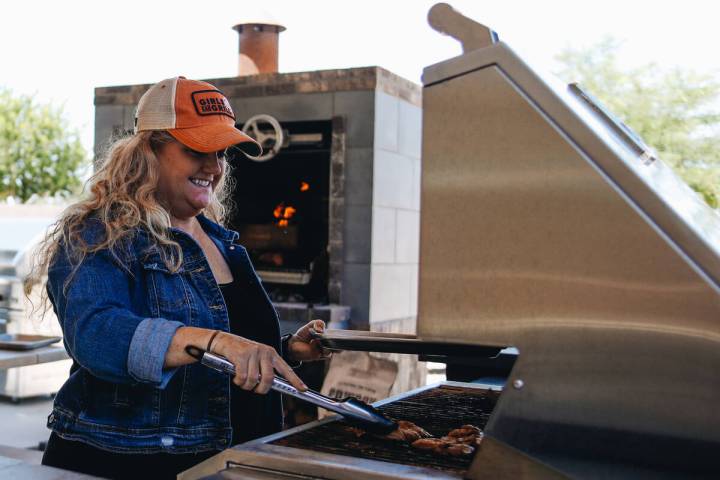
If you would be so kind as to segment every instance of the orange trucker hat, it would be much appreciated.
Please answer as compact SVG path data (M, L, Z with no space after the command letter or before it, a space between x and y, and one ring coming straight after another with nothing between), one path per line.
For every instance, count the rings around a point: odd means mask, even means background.
M165 130L181 143L194 150L205 153L219 151L234 145L251 156L259 156L262 152L261 146L253 139L235 127L235 116L228 100L219 90L209 83L193 80L181 76L160 81L152 86L140 99L135 116L135 133L150 130Z

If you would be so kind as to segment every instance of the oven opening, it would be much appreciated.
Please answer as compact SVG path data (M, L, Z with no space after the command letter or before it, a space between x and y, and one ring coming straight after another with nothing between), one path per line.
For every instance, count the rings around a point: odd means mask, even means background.
M237 152L230 160L234 208L229 216L229 226L240 233L239 240L247 249L253 263L273 302L295 302L328 303L328 244L330 165L332 125L330 121L282 122L286 142L275 157L265 161L254 161Z

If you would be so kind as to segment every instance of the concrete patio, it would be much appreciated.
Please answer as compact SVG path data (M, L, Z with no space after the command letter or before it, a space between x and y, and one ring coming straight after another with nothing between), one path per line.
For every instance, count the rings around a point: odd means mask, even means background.
M46 420L52 408L53 399L46 397L36 397L17 402L13 402L8 399L0 398L0 441L0 449L6 448L23 450L23 460L29 463L40 463L42 452L38 450L38 445L42 442L46 442L50 433L46 426Z

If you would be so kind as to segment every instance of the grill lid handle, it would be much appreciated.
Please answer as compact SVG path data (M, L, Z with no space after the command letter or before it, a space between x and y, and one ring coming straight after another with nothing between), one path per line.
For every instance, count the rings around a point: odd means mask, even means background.
M462 45L463 53L487 47L498 42L499 39L497 33L491 29L461 14L448 4L444 3L438 3L431 8L428 14L428 21L431 27L442 34L448 35L459 41Z

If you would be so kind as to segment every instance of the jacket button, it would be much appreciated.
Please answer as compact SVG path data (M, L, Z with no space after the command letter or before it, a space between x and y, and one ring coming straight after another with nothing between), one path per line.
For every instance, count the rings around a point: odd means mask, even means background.
M229 248L230 250L234 250L235 248L234 244L233 246L232 244Z

